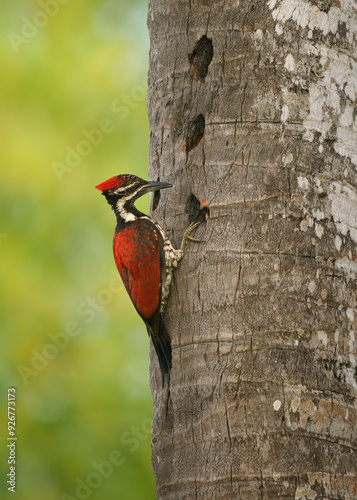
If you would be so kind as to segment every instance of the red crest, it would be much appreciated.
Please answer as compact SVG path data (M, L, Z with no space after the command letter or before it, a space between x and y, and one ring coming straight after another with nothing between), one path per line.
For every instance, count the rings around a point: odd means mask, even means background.
M125 175L120 175L112 177L96 186L95 185L96 189L100 190L103 192L107 190L109 190L118 188L129 179L130 176L123 174Z

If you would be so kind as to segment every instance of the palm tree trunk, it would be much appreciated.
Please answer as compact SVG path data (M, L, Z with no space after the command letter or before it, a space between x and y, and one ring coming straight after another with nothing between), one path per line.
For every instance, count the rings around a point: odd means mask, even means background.
M171 182L175 186L154 200L153 214L168 230L177 246L188 222L184 204L191 194L208 202L211 218L195 232L201 243L191 243L177 271L166 313L166 324L172 339L173 355L170 394L163 388L156 360L151 365L151 381L154 403L152 458L159 499L288 499L357 498L357 350L356 346L357 164L357 11L353 0L293 0L247 1L150 0L148 20L151 40L148 103L150 126L150 178Z

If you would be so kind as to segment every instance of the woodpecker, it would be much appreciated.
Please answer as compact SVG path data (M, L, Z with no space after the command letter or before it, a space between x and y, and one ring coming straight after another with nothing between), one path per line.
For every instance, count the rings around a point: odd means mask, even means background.
M163 182L152 182L146 181L134 175L123 174L112 177L95 187L102 192L113 211L117 220L113 241L113 250L115 262L125 287L137 311L145 323L149 336L152 340L158 358L162 376L162 384L167 373L169 383L172 364L171 341L163 320L163 313L168 297L174 269L183 256L185 247L188 240L197 241L189 235L201 222L191 223L184 234L180 249L175 249L159 224L149 216L142 213L135 207L134 202L143 195L149 192L172 187L171 183Z

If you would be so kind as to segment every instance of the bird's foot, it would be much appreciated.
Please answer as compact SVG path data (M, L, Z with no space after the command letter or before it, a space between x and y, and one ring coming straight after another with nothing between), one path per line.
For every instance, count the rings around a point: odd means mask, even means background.
M189 225L184 234L183 237L180 249L183 252L188 241L200 242L201 241L197 239L192 237L191 234L201 223L201 221L197 222L193 222Z

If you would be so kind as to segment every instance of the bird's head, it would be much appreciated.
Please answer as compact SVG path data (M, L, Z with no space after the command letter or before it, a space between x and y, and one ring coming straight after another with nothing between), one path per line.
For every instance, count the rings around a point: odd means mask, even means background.
M127 221L132 220L132 213L136 216L135 212L138 212L133 205L136 199L149 192L159 190L165 188L172 187L172 184L165 182L153 181L153 182L144 180L134 175L128 174L123 174L112 177L98 185L96 187L106 198L108 202L112 207L113 211Z

